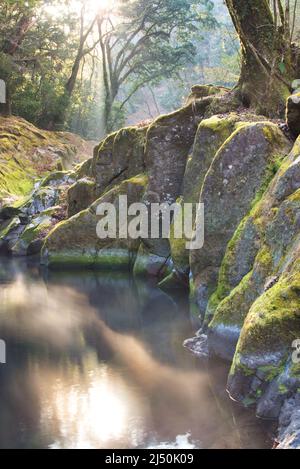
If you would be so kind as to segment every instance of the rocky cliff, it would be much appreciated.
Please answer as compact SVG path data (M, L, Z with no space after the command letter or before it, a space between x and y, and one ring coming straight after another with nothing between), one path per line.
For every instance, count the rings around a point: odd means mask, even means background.
M246 406L255 406L260 417L280 419L279 438L281 447L299 447L299 420L300 366L292 357L294 340L300 339L300 149L298 100L293 98L288 101L287 122L272 121L243 109L229 90L210 87L195 87L185 107L169 115L163 116L146 126L126 128L110 135L95 148L93 157L69 171L53 172L36 187L29 199L18 207L6 205L0 212L0 249L14 255L23 255L41 252L41 262L50 268L81 267L130 270L136 275L155 276L163 289L190 288L191 302L201 319L202 327L197 336L186 342L186 346L201 357L218 356L232 363L227 389L232 398ZM119 195L127 195L129 204L142 201L146 203L203 203L205 208L205 244L201 250L187 251L184 239L176 239L171 234L170 239L133 239L100 240L96 235L97 209L100 202L117 203Z

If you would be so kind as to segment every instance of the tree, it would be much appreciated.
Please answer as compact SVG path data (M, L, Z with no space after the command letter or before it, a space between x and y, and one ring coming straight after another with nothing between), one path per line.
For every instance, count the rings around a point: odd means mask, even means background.
M288 0L253 0L249 1L241 0L225 0L240 40L242 48L242 67L237 92L246 106L251 106L259 112L269 116L282 116L285 109L286 99L292 90L291 86L293 79L297 78L297 58L299 51L293 42L296 18L297 0L293 3Z
M46 129L51 130L63 127L65 123L68 110L70 106L71 99L75 88L82 61L90 53L95 50L100 40L99 38L88 45L88 41L92 33L97 22L97 15L96 13L86 26L86 4L83 0L81 8L79 21L80 27L76 47L76 52L73 61L70 75L64 85L62 94L58 98L60 105L57 106L57 111L53 115L47 116L47 121Z
M124 85L130 81L131 86L126 88L126 93L118 107L119 113L135 93L147 84L156 84L164 78L172 77L186 63L192 61L195 54L195 50L191 40L194 34L199 34L200 25L209 22L213 24L214 20L211 14L213 3L209 0L133 0L129 2L120 0L118 12L114 11L114 15L108 14L99 15L98 25L103 71L103 81L105 94L104 117L106 131L111 131L114 127L113 108L121 88L124 94Z
M27 2L23 1L17 2L11 2L7 0L2 2L0 12L1 26L0 30L2 39L0 43L0 68L1 78L5 80L6 84L6 104L0 104L0 114L11 115L11 86L10 79L13 72L17 65L14 61L14 59L20 48L27 34L35 22L35 8L39 2L37 1L31 1Z

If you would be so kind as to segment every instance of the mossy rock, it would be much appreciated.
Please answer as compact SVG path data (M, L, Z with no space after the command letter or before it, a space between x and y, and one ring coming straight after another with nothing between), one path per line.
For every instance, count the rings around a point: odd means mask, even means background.
M196 282L199 275L209 267L220 268L229 243L241 222L250 211L256 200L256 204L263 195L279 168L278 162L283 160L291 148L291 142L286 138L277 125L271 122L264 121L253 123L241 123L218 151L205 178L201 192L200 201L205 205L205 244L202 250L191 252L191 265L193 276ZM256 248L252 246L248 259L238 276L246 275L245 269L251 262L256 253ZM226 286L227 280L221 279L221 285L220 290L224 290L224 294L231 288L230 283ZM232 252L232 247L230 245L228 254L230 258ZM234 238L239 241L239 231ZM217 286L212 284L207 287L212 288ZM249 241L252 242L252 234ZM254 228L253 233L257 232Z
M109 191L103 196L92 204L89 208L80 212L64 222L58 224L45 240L42 253L42 262L52 268L61 267L87 266L88 267L108 269L113 267L131 269L140 244L140 240L121 239L100 239L97 235L97 225L100 219L97 215L97 208L100 203L114 203L118 214L118 201L120 195L127 195L128 199L128 204L138 202L142 199L148 180L146 175L141 175L123 182Z
M14 256L25 256L28 254L37 254L41 248L43 241L53 226L53 221L51 217L47 215L43 215L45 216L40 216L33 219L31 223L27 225L25 229L16 243L11 249Z
M144 156L144 151L147 129L147 127L129 127L120 130L106 137L94 150L94 156L91 167L91 176L95 179L98 194L102 194L106 191L125 180L142 173L145 171Z
M297 241L299 233L300 211L300 201L298 197L298 190L290 195L291 190L300 184L300 180L297 176L300 166L300 162L295 147L292 152L288 155L266 193L258 204L251 210L249 215L243 220L228 246L220 270L218 287L210 299L206 313L206 323L211 321L209 325L210 347L214 353L220 354L230 360L232 359L237 341L245 320L252 305L262 294L276 284L282 274L293 266L298 256ZM234 329L234 336L229 333ZM250 272L243 277L246 271Z
M228 93L229 89L224 87L212 85L213 84L208 84L206 85L194 85L192 86L190 95L188 96L186 104L188 105L196 100L211 96L214 96L219 94L223 94Z
M257 375L263 383L271 383L280 376L291 359L293 350L292 345L295 339L300 337L299 305L300 291L299 261L289 274L284 274L276 284L257 299L251 308L248 314L242 330L235 354L228 382L228 389L233 398L241 401L248 396L253 388L253 381ZM282 394L279 386L276 394Z
M215 156L218 151L235 130L239 128L243 122L248 122L255 118L251 114L243 115L239 115L235 113L229 113L228 115L216 116L202 120L198 127L193 146L192 151L187 161L183 183L182 195L181 199L182 203L199 203L200 195L205 178ZM186 239L175 239L171 235L171 251L174 264L179 273L188 272L189 268L189 257L190 253L185 247Z
M68 216L69 218L78 213L88 208L97 198L96 184L94 180L88 178L84 178L79 180L69 188L68 193Z

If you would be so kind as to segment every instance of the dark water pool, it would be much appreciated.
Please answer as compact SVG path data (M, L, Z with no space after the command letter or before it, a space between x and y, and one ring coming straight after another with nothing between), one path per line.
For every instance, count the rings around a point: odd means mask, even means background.
M265 428L251 413L235 406L228 398L224 390L227 370L223 363L213 363L208 371L182 347L183 340L193 334L193 326L189 317L186 298L172 298L145 282L136 282L128 275L104 274L91 272L55 273L42 273L37 265L0 259L0 339L5 340L7 349L7 363L0 366L0 448L260 448L269 447L271 443Z

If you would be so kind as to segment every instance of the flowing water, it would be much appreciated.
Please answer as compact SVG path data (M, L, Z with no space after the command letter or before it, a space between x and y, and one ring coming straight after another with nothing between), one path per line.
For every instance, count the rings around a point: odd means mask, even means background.
M195 327L189 317L187 299L183 297L174 299L145 282L134 282L130 275L103 274L94 272L42 273L37 265L0 259L0 338L6 342L6 364L0 364L0 448L242 448L263 448L271 445L264 426L251 413L236 406L229 399L225 391L227 367L224 363L212 363L208 370L182 347L183 340L193 334Z

